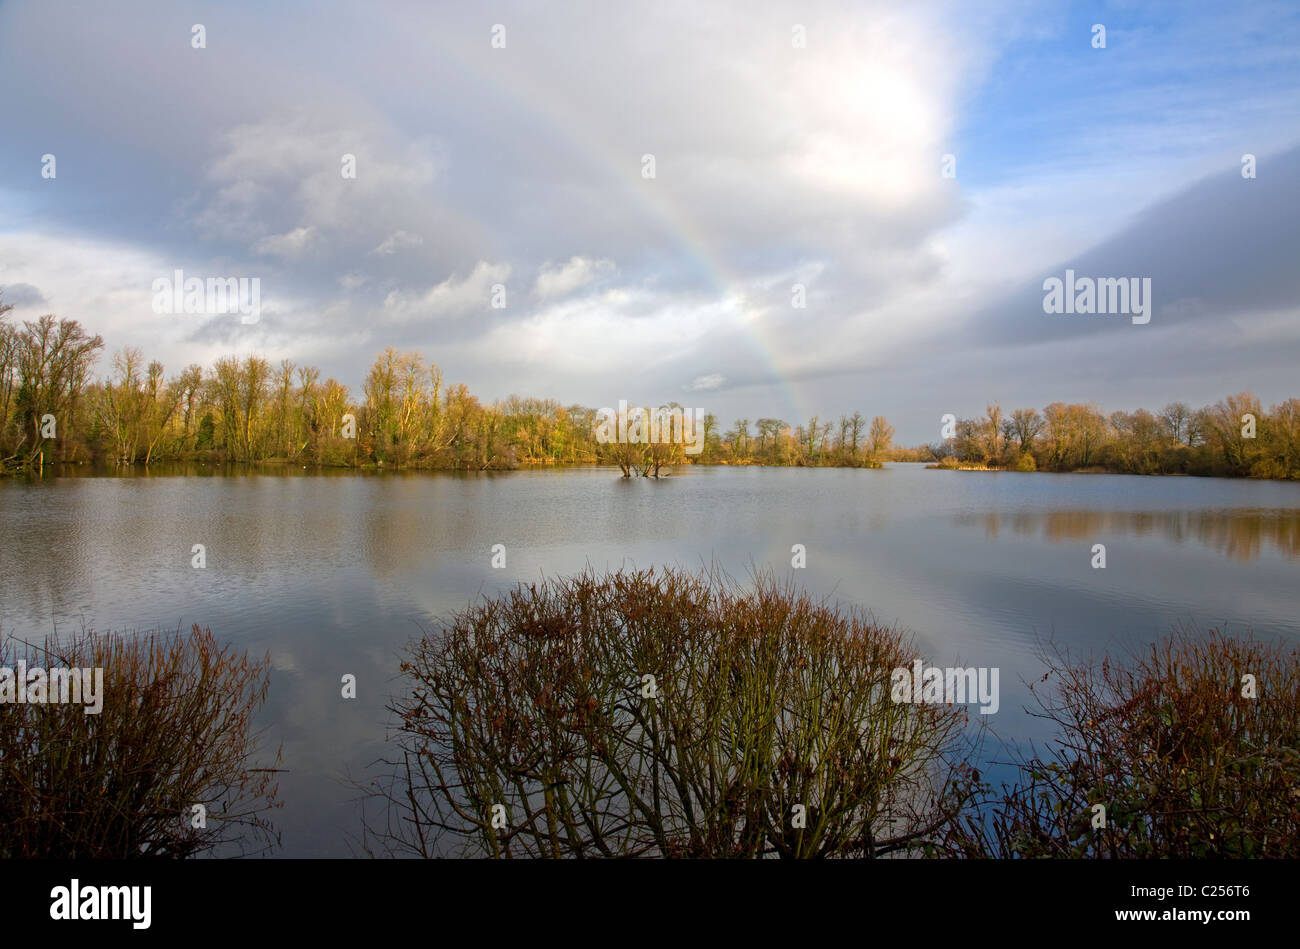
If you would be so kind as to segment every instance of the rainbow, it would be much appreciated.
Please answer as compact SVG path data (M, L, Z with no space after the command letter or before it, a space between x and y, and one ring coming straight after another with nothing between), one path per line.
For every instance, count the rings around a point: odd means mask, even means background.
M639 169L639 156L617 151L577 112L560 99L544 95L539 86L516 87L503 81L500 73L484 69L459 51L460 44L453 45L438 42L439 52L461 72L492 90L498 97L521 108L581 154L598 174L619 184L624 195L666 234L701 272L728 309L743 310L745 279L731 270L721 253L714 248L693 217L669 196L668 189L644 186L650 183L630 173L630 169ZM799 415L787 421L796 426L816 414L782 364L779 345L767 333L760 319L743 319L739 323L746 328L751 352L757 363L765 367L773 381Z

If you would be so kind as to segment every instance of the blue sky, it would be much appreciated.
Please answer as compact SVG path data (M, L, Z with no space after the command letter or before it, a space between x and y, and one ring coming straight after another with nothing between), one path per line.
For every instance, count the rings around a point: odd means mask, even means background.
M0 283L19 320L50 312L80 320L114 348L136 345L174 371L233 351L312 363L354 388L384 346L417 349L487 401L515 392L593 405L678 400L730 419L887 414L905 442L935 441L940 414L1094 400L1107 410L1209 400L1250 388L1268 403L1294 395L1300 341L1294 262L1300 255L1300 8L1287 3L902 3L532 4L365 4L120 3L112 6L0 2ZM1041 281L1073 265L1102 276L1151 276L1156 303L1151 324L1043 315ZM151 310L151 281L180 268L188 275L259 277L265 313L255 326L226 315L158 315ZM357 179L340 178L341 154L358 155ZM1240 177L1242 154L1257 155L1258 178ZM495 283L508 288L504 311L487 304ZM39 175L45 153L57 155L57 179ZM942 154L956 155L956 178L940 176ZM194 23L206 26L207 48L190 46ZM1092 24L1106 26L1106 49L1092 48ZM491 47L493 24L506 25L506 48ZM656 155L656 178L642 177L642 154ZM807 308L792 307L793 284L806 286ZM793 25L805 27L807 48L792 46Z

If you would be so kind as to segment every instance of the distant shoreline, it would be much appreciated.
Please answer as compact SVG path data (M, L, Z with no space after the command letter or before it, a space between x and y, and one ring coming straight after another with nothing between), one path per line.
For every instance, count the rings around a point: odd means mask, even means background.
M1065 470L1043 469L1021 469L1005 466L991 466L967 463L947 465L932 462L923 464L927 470L966 471L1018 474L1070 474L1093 475L1124 475L1138 477L1165 478L1201 478L1215 480L1240 481L1265 481L1288 482L1300 481L1299 477L1268 477L1250 474L1241 475L1186 472L1139 472L1116 470L1098 466Z
M99 462L61 462L46 465L43 471L33 470L8 472L13 480L71 477L173 477L177 476L214 477L262 472L305 472L316 477L349 473L373 475L429 473L450 474L506 474L514 472L582 470L620 472L619 465L596 461L572 463L520 463L508 468L458 468L412 465L399 466L302 464L296 461L280 459L264 459L250 462L195 459L169 459L150 465L115 466ZM1042 469L1022 469L965 462L950 464L904 460L854 464L774 464L769 462L720 460L716 461L695 461L664 467L657 477L661 480L694 468L844 469L885 470L887 465L913 465L930 470L1020 474L1124 475L1144 477L1187 478L1233 481L1298 481L1295 477L1273 478L1251 475L1203 474L1192 472L1146 472L1119 471L1099 466L1066 470ZM653 481L654 475L633 475Z

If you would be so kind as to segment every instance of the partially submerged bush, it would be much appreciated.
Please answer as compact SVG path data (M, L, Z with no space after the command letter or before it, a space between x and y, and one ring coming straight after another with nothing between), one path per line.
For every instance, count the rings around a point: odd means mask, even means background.
M211 633L195 625L191 633L126 635L85 633L66 642L56 637L20 652L12 639L0 647L0 666L103 668L102 710L90 715L80 703L0 704L0 857L94 858L187 857L230 843L248 850L247 834L269 846L274 832L262 814L274 805L273 770L249 767L258 738L252 730L253 713L265 700L269 683L269 657L258 662L216 643ZM207 827L198 827L194 805L204 806Z
M402 671L411 679L411 692L391 709L399 716L397 776L382 793L389 810L382 835L389 846L427 856L445 853L458 841L463 851L490 856L876 856L919 849L963 804L967 771L949 764L967 717L962 707L892 702L889 674L916 658L899 634L810 599L763 576L748 593L724 577L648 570L565 579L520 588L457 614L441 631L414 644Z
M966 855L1007 857L1192 858L1300 857L1300 648L1227 638L1215 630L1204 638L1182 628L1126 665L1073 662L1058 654L1043 682L1053 675L1058 680L1050 698L1039 697L1040 715L1055 723L1059 734L1050 753L1021 763L1021 783L1005 789L986 816L971 815L949 840L952 850Z

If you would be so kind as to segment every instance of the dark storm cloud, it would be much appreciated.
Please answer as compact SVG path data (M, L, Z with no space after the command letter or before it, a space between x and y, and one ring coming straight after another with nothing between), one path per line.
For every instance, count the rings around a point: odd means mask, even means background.
M1212 176L1145 210L1133 224L1099 245L1043 271L1042 278L1063 277L1068 267L1079 278L1150 278L1154 304L1149 325L1135 326L1123 315L1045 314L1043 282L1037 281L973 314L965 329L964 341L984 344L1031 345L1095 334L1123 336L1127 345L1140 346L1133 334L1163 330L1191 330L1204 322L1227 326L1242 316L1298 305L1300 296L1300 147L1274 156L1258 156L1257 179L1244 179L1238 166Z
M24 283L14 283L6 285L0 284L0 290L3 294L0 298L0 302L13 306L17 310L38 308L46 303L45 297L37 287Z

